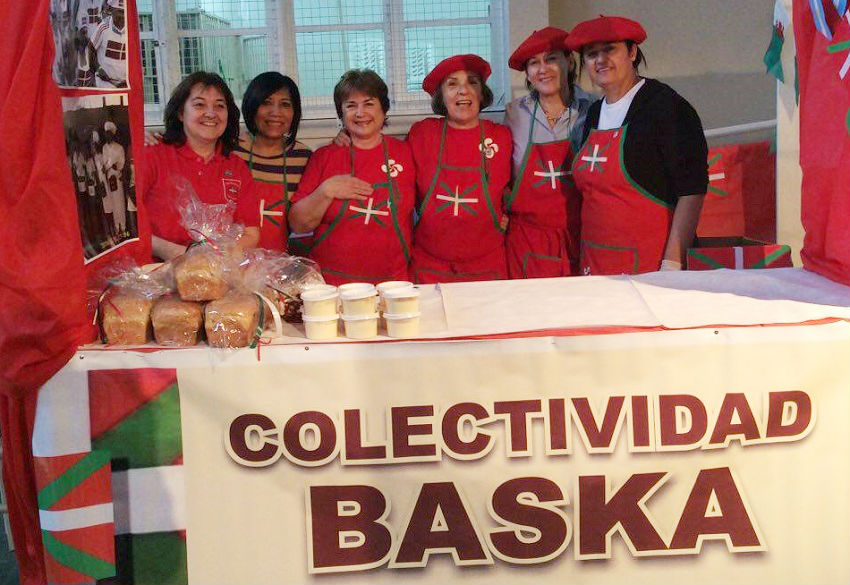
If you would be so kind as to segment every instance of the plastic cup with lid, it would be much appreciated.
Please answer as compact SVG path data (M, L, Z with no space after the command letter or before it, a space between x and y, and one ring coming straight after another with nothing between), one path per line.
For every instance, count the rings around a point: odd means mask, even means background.
M306 338L313 340L324 340L336 338L338 335L338 314L335 313L329 316L323 315L318 316L306 315L302 315L302 319L304 323Z
M378 284L376 286L379 296L379 308L382 313L385 309L384 295L386 291L393 289L404 288L411 288L414 286L412 282L406 281L395 280L393 281L385 281Z
M370 314L342 315L346 337L354 339L370 339L377 337L378 325L378 319L379 315L376 311Z
M420 290L414 287L399 287L397 288L392 288L384 292L383 296L383 300L385 304L385 312L393 314L406 314L419 312L419 302Z
M377 312L377 289L373 286L368 284L368 287L352 287L340 292L340 297L342 308L342 315L347 316L367 315Z
M398 338L414 338L419 336L420 326L420 313L418 312L400 314L384 313L384 317L386 324L388 336Z
M301 292L302 310L302 316L327 317L335 316L338 313L337 308L339 293L335 286L327 285L322 285L305 290Z

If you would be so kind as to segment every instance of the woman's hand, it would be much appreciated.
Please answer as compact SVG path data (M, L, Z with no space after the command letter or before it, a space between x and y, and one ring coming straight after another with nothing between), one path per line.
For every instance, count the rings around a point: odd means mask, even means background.
M144 138L144 144L147 146L154 146L158 144L162 141L163 136L161 133L150 131L145 131Z
M336 175L327 179L321 183L317 190L323 197L330 200L335 199L345 199L366 200L373 190L372 186L368 183L359 178L348 175Z
M152 255L164 261L170 261L185 253L187 247L164 239L154 235L152 238Z
M305 233L313 230L319 225L324 214L334 199L366 200L373 190L370 184L358 178L348 175L336 175L326 179L309 195L295 203L292 207L288 218L291 230L296 233Z

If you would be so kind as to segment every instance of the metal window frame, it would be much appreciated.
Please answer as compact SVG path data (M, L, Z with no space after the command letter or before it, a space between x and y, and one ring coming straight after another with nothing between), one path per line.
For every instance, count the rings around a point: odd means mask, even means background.
M294 0L265 0L266 26L228 29L177 29L176 0L152 0L153 31L140 33L140 39L154 40L154 54L157 65L157 81L161 104L145 104L145 120L147 125L161 125L165 101L181 79L179 46L181 38L256 35L266 35L267 57L270 69L278 69L299 82L296 48L296 32L311 32L383 30L387 65L387 80L391 102L400 106L399 114L412 116L430 114L430 98L423 91L409 92L406 88L406 73L405 32L409 28L490 24L491 59L497 63L505 61L509 26L507 20L507 0L491 0L490 15L486 17L405 21L402 0L383 0L383 7L387 20L381 23L344 24L295 26ZM328 120L336 118L331 95L310 99L310 104L304 107L304 120ZM503 109L509 97L509 78L503 67L495 67L490 85L497 88L490 111Z

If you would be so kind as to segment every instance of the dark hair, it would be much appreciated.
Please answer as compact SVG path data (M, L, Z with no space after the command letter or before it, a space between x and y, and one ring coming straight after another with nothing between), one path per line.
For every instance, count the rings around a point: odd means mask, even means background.
M286 141L287 146L292 145L295 141L302 114L302 109L300 93L296 83L289 77L275 71L269 71L257 75L248 85L244 93L242 103L242 113L247 129L251 134L256 135L258 131L255 120L258 109L269 96L283 89L288 91L293 106L293 115Z
M238 144L240 111L226 82L218 74L202 71L198 71L187 76L175 88L164 109L164 119L165 129L163 137L163 143L181 146L186 143L186 136L180 116L193 87L199 84L205 88L212 87L217 88L225 99L227 105L228 117L225 130L218 140L222 148L222 154L228 156Z
M574 93L573 89L577 79L577 67L570 51L567 50L563 51L566 58L567 66L565 71L561 68L561 98L568 109L572 104ZM533 87L526 74L525 86L535 100L539 100L538 92ZM527 74L527 60L524 68Z
M631 51L632 46L636 46L637 48L636 58L633 62L633 66L636 72L639 65L644 64L644 66L648 66L645 56L642 51L639 45L631 40L625 40L627 50Z
M444 79L440 84L432 96L431 103L432 111L437 115L446 117L448 113L442 94ZM493 103L494 97L492 91L483 79L479 77L481 80L482 93L479 108L479 113L488 107Z
M368 69L353 69L344 73L335 87L333 94L336 111L340 121L343 117L342 110L342 103L352 93L356 91L379 100L384 114L388 112L390 108L387 85L375 71Z

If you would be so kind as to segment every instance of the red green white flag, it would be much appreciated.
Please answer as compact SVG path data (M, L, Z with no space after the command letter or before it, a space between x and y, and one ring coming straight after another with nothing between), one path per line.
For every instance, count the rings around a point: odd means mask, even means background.
M790 25L790 19L783 0L775 0L771 41L763 59L768 72L778 79L779 81L784 83L785 79L782 63L782 53L785 42L785 37Z

